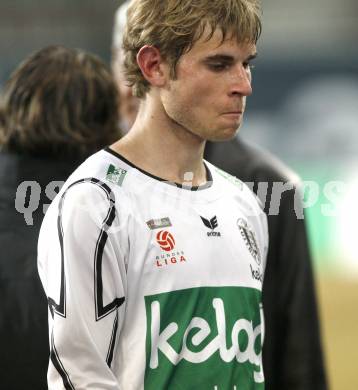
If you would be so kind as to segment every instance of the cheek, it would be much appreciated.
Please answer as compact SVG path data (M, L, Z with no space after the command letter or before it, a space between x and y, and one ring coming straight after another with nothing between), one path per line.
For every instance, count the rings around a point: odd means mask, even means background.
M208 116L217 103L218 95L218 91L209 81L204 79L194 81L187 87L187 105L194 110L205 110Z
M204 125L205 129L214 121L218 111L216 108L220 106L220 102L218 101L220 84L211 78L203 76L202 72L197 74L188 72L184 74L184 72L178 76L179 81L173 81L164 98L163 102L168 116L187 127L198 128Z
M220 93L219 90L222 83L222 77L213 74L202 67L198 67L196 60L191 61L187 60L180 68L177 75L179 80L178 87L180 84L180 95L186 98L181 101L192 108L190 109L201 108L208 111L209 106L215 104Z

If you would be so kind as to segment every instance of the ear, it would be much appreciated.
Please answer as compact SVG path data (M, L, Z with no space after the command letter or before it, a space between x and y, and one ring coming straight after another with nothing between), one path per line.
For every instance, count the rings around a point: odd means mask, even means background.
M152 85L158 87L162 87L166 84L168 72L167 71L167 64L163 59L161 55L159 50L154 46L144 45L139 51L137 55L137 62L140 69L145 79Z

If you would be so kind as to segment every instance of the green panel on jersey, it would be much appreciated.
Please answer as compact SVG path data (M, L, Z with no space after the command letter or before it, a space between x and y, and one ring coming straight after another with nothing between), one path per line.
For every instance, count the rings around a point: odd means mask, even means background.
M260 312L261 292L255 289L240 287L203 287L182 290L145 297L146 314L147 318L146 355L145 390L179 389L192 390L263 390L264 386L261 365L261 317Z

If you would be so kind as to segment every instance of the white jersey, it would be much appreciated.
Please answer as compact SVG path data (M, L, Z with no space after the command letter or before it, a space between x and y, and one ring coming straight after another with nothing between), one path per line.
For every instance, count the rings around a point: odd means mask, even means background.
M268 239L266 217L258 204L255 196L242 182L205 162L209 179L207 185L197 188L170 184L141 170L111 150L107 148L90 157L71 175L47 211L40 233L38 250L39 273L48 298L51 352L48 376L49 389L138 390L190 389L233 390L264 389L261 350L264 330L261 300L261 293Z

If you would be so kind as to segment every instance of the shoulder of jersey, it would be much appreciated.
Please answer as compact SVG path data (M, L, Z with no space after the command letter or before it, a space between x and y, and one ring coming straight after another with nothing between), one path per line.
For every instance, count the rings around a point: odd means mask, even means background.
M114 158L108 153L103 150L101 150L88 158L77 168L67 180L67 184L70 185L75 182L82 179L93 179L98 180L106 184L110 187L121 187L125 184L125 180L131 167L129 166L119 159Z
M263 210L263 205L260 199L256 195L245 183L235 176L232 175L210 163L208 163L211 169L214 179L214 177L221 182L221 185L227 186L229 191L236 193L242 198L254 205L258 205L260 210Z

